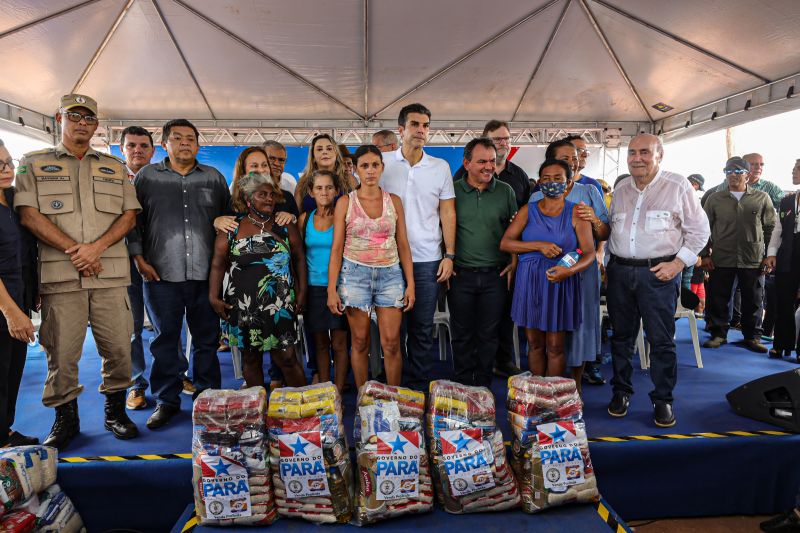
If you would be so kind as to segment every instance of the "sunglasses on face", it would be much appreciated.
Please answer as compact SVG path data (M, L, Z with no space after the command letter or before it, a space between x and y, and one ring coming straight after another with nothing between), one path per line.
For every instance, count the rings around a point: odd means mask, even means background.
M739 175L746 174L749 172L743 169L725 169L724 172L727 175L733 174L735 175Z

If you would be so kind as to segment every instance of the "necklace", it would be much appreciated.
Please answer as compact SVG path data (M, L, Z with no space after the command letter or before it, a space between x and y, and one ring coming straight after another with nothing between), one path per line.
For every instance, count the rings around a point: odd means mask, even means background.
M270 221L271 216L267 216L263 221L259 221L252 217L252 215L248 213L247 217L253 225L259 227L260 229L260 233L262 234L264 233L266 224Z

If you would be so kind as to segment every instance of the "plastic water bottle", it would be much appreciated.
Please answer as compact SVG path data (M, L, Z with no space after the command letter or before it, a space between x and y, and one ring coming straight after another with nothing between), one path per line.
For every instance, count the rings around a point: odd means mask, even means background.
M561 266L566 268L570 268L578 262L582 254L581 249L576 249L575 251L567 253L558 261L557 266Z

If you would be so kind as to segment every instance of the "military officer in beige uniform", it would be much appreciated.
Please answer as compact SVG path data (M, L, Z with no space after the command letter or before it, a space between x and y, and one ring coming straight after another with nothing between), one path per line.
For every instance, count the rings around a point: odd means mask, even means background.
M123 162L115 157L95 151L89 145L98 124L96 101L84 95L71 94L62 97L56 120L62 129L61 143L55 147L26 154L21 161L17 172L15 206L22 222L39 240L39 265L42 299L40 341L47 354L48 372L43 394L43 404L56 410L55 422L44 444L63 449L79 431L77 398L83 389L78 380L78 366L89 321L102 362L100 392L105 394L105 428L121 439L137 437L138 430L125 413L125 391L131 384L130 341L133 327L131 311L126 289L130 282L128 253L123 237L134 227L136 214L141 208Z

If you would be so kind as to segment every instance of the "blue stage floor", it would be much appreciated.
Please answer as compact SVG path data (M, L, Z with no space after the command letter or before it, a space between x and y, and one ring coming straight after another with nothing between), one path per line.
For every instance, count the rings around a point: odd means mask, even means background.
M652 388L647 370L634 371L634 395L628 417L613 420L605 411L611 395L610 386L584 386L584 415L589 436L595 440L590 447L602 494L625 520L672 516L691 516L740 513L769 514L789 507L800 482L800 462L795 461L800 444L800 436L705 437L657 440L605 441L607 437L649 436L675 434L770 431L778 428L735 415L725 400L726 392L755 378L799 367L795 362L768 359L766 355L755 354L731 343L717 350L703 350L704 369L696 369L687 322L681 320L678 329L679 373L674 405L678 423L674 428L662 429L654 426L647 392ZM77 462L60 464L60 481L72 498L92 531L122 526L143 529L154 526L153 517L141 513L158 501L158 530L168 523L170 528L191 500L190 465L187 459L117 461L112 458L121 456L182 454L191 452L191 398L184 395L182 410L169 427L150 432L144 424L153 408L129 413L141 430L140 438L120 442L102 428L102 396L98 393L100 360L92 339L88 334L80 370L85 391L79 400L82 432L61 456ZM53 422L53 411L42 406L40 400L46 369L43 353L30 350L18 406L16 430L44 438ZM498 422L507 440L510 436L504 403L506 391L505 380L496 379L493 388L498 404ZM224 387L237 388L240 383L234 379L229 352L220 354ZM355 391L345 396L347 430L351 433ZM137 490L122 504L118 494L140 484L149 487L146 491ZM437 364L435 377L448 377L449 363ZM728 338L736 341L742 334L733 330ZM605 364L601 370L607 379L612 371ZM99 456L113 456L103 460L82 462ZM102 480L108 490L97 485Z
M479 530L485 533L506 533L510 531L535 531L539 533L558 533L569 532L592 533L618 533L631 532L627 525L619 521L614 510L604 500L597 505L585 504L556 508L534 515L527 515L517 511L497 513L469 514L459 515L449 514L437 507L430 513L401 517L369 526L387 533L403 533L414 530L445 532L460 532L466 529ZM172 533L207 533L223 531L234 533L248 533L254 529L245 527L235 528L204 527L196 525L194 506L190 504L184 511L172 530ZM317 531L320 526L298 520L280 520L268 529L278 528L282 531ZM332 526L337 530L360 530L358 526L348 524Z

